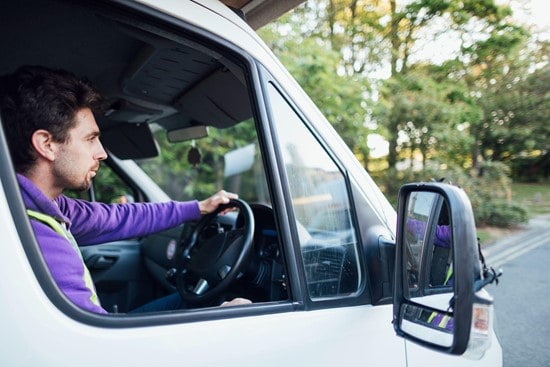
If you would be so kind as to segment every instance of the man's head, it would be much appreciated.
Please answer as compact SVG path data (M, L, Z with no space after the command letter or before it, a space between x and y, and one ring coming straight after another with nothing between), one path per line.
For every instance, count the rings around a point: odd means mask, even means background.
M90 83L66 71L49 69L37 66L23 66L15 72L0 79L0 107L4 126L14 165L17 171L24 174L29 173L41 165L51 180L50 185L56 189L87 189L99 165L99 160L107 158L99 139L99 130L92 112L99 110L102 100L101 95Z
M0 79L0 107L13 161L18 172L24 172L31 167L36 159L36 152L32 145L31 138L34 132L41 129L48 131L56 142L66 142L69 130L74 126L76 113L83 108L88 108L95 113L101 106L102 98L99 92L87 81L65 71L59 70L53 70L38 66L23 66L12 74L4 76Z

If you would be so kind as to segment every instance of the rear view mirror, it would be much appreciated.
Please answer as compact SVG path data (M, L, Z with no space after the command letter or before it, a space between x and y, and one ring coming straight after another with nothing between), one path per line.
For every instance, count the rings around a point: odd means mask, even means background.
M167 137L169 142L174 143L196 139L202 138L208 136L208 131L206 126L202 125L193 126L171 130L167 132Z
M452 354L462 354L467 350L471 336L481 324L488 332L489 312L479 312L480 308L486 311L493 301L481 297L481 292L476 295L475 286L481 275L474 218L470 202L463 190L450 185L439 183L405 185L401 189L399 196L396 266L394 294L394 326L398 335L428 347ZM481 323L479 318L486 318Z

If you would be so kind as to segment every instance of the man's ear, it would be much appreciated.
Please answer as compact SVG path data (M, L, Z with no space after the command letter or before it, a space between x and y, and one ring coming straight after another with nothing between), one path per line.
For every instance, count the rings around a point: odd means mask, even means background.
M55 142L51 133L43 129L39 129L34 132L31 138L32 144L38 156L43 158L49 161L54 161L56 157L58 143Z

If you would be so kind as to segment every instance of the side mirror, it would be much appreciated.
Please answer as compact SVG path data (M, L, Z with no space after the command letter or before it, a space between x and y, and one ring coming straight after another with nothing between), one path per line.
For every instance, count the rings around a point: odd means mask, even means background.
M446 353L459 355L464 354L474 341L477 355L482 354L490 345L490 322L492 315L492 301L486 292L475 290L481 277L481 273L475 223L470 201L462 189L443 183L407 184L400 189L398 201L398 220L393 322L397 334L409 340Z

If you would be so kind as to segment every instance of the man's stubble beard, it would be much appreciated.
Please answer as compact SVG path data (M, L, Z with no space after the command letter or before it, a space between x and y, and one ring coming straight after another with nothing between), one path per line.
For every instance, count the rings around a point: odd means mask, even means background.
M57 184L60 187L64 190L73 190L83 192L88 190L91 186L92 182L92 178L88 179L89 171L88 171L83 179L76 178L74 173L72 173L70 169L71 163L64 160L61 160L54 165L54 169L53 173Z

